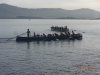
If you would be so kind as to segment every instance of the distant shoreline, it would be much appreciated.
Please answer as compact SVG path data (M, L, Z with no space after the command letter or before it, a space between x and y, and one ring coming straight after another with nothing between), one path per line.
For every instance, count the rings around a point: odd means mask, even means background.
M30 19L28 20L35 19L56 19L69 20L100 20L100 19L74 19L62 18L0 18L1 19Z
M81 18L69 17L65 17L53 18L48 18L40 17L36 17L24 16L17 16L15 17L0 17L0 19L58 19L69 20L67 19L74 20L100 20L100 18Z

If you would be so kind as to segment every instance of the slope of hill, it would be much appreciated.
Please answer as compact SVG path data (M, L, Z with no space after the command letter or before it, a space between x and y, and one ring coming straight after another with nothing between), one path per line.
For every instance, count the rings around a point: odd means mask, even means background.
M100 12L96 11L91 9L85 8L74 10L66 10L59 8L47 8L33 9L23 8L19 7L6 4L0 4L0 18L23 18L21 17L25 18L23 17L28 18L44 18L49 19L64 18L75 18L73 19L78 18L91 19L100 18Z

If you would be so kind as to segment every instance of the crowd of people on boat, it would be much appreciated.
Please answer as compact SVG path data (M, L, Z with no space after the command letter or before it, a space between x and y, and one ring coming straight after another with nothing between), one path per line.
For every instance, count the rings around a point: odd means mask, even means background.
M63 27L57 26L52 26L51 28L52 30L56 30L63 31L64 29L64 31L68 29L67 26Z
M47 35L43 33L42 35L38 34L37 35L34 31L33 36L30 36L31 33L29 29L27 31L27 37L69 37L74 35L75 34L74 31L72 31L72 35L70 32L66 32L62 33L62 31L59 35L58 33L48 34Z

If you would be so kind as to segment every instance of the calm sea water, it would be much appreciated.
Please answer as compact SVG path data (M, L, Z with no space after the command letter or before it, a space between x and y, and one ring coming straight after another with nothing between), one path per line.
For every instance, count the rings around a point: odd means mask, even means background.
M0 20L0 75L100 75L100 33L100 20L53 20L55 19L41 20L42 19L37 20L33 19L31 20L26 19L26 20L21 19L15 20L17 19L8 19L4 20ZM50 29L51 26L65 26L67 25L69 29L76 30L75 33L82 33L83 37L83 39L81 40L73 40L75 41L70 40L52 41L44 41L36 42L38 41L28 42L16 42L15 39L7 40L10 38L14 37L23 33L27 31L28 27L30 29L31 33L32 36L34 31L35 32L38 34L43 34L43 33L47 34L50 33L54 33L56 32L52 32Z

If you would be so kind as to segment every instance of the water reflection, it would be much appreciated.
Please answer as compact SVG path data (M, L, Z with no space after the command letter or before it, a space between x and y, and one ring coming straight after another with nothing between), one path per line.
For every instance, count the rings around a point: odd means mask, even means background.
M34 41L32 42L34 47L38 46L42 46L45 47L43 46L48 47L58 47L58 46L62 47L67 45L72 46L74 46L74 43L79 42L81 41L77 40L58 40L56 41ZM30 42L26 43L28 44L27 48L30 49Z
M27 49L30 49L30 42L27 42Z
M58 48L58 49L62 48L60 49L66 48L66 49L70 48L74 48L79 46L80 44L81 46L81 41L77 40L59 40L55 41L38 41L24 42L20 42L16 43L19 44L19 47L22 47L27 49L28 50L32 50L32 51L36 50L40 49L38 50L45 49L53 49ZM24 47L24 46L25 46L26 47Z

